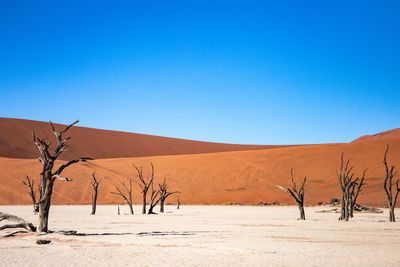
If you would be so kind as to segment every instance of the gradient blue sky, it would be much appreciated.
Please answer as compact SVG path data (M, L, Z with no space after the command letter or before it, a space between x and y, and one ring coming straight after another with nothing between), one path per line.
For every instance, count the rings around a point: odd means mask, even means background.
M400 113L400 1L70 1L0 1L0 116L67 123L79 118L82 126L218 142L260 144L276 144L346 142L363 135L399 127Z

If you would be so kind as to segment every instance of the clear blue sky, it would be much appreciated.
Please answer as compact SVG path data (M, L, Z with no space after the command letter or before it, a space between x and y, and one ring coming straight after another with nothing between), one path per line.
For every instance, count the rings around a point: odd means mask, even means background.
M0 1L0 116L67 123L79 118L82 126L218 142L262 144L276 144L346 142L362 135L400 127L400 1L169 1Z

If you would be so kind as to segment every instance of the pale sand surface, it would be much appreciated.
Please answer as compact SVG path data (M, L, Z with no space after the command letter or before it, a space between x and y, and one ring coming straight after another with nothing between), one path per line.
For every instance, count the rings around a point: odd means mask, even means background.
M108 235L66 236L54 233L39 237L32 234L21 234L14 237L0 238L0 266L245 266L400 266L400 223L388 223L387 209L383 214L357 213L351 222L341 222L337 220L338 214L316 212L330 207L306 207L307 221L299 221L297 207L220 206L181 206L180 211L174 206L166 206L166 213L159 215L127 215L128 209L125 205L120 207L123 215L117 216L117 205L98 206L98 213L94 216L90 216L90 206L52 206L49 223L51 230L76 230L80 233L91 234L102 234L109 233ZM36 216L32 212L32 206L0 206L0 211L21 216L36 224ZM35 241L39 238L53 240L49 245L36 245ZM135 205L135 212L139 213L140 207ZM395 210L400 220L400 210Z

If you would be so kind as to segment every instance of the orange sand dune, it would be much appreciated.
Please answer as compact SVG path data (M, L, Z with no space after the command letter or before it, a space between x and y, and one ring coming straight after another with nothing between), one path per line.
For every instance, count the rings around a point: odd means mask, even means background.
M205 142L196 141L140 134L97 129L74 126L68 132L72 138L71 144L67 153L62 154L62 159L69 160L78 157L92 157L97 159L106 158L137 157L150 156L192 154L229 151L253 150L282 147L286 146L250 145L241 145ZM38 137L43 137L54 144L55 140L48 122L43 122L19 119L0 118L0 157L19 158L33 159L38 157L38 152L32 141L32 129ZM56 128L61 126L55 123Z
M395 128L397 129L394 129L386 131L371 135L364 135L354 140L353 141L353 142L370 140L385 139L396 138L400 138L400 128Z
M279 148L251 151L239 151L201 154L110 159L101 159L88 163L78 164L65 171L64 175L74 179L69 183L57 181L55 186L54 203L68 203L73 204L90 202L91 192L89 181L91 172L95 170L98 178L102 180L99 189L99 203L122 203L121 199L110 193L120 180L125 180L130 177L137 181L132 164L143 165L145 172L149 173L150 162L154 162L158 181L166 176L171 189L182 191L179 197L182 203L189 204L220 204L230 202L248 204L252 203L277 201L289 204L294 204L292 199L283 192L275 188L276 183L283 186L289 184L290 169L292 166L297 180L307 174L306 194L305 199L306 205L315 204L320 201L328 202L332 197L339 197L340 192L337 183L336 171L339 166L339 157L341 152L352 159L355 166L356 173L360 173L364 168L369 168L364 193L359 198L360 203L382 205L385 196L382 187L384 171L382 160L387 142L392 147L389 156L390 162L400 167L400 137L385 140L381 139L345 144L330 144ZM40 172L40 164L37 160L29 159L20 159L0 158L0 204L30 204L29 199L21 182L26 174L37 180ZM140 202L139 187L135 182L134 202ZM168 202L175 202L178 196L172 196Z

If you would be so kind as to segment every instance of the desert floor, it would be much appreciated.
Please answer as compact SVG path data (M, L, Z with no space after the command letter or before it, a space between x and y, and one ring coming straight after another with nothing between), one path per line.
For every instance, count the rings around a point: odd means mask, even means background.
M55 233L39 237L33 234L20 234L14 237L0 238L0 266L183 266L327 266L400 266L400 223L388 223L387 209L383 214L356 213L354 219L349 222L341 222L337 220L338 214L317 212L330 207L306 207L307 221L299 221L297 207L245 206L183 206L178 210L173 206L166 206L166 213L159 215L128 215L128 206L121 206L121 215L117 215L117 205L99 206L96 216L90 216L90 206L52 206L49 224L52 231L75 230L87 236L67 236ZM32 212L32 206L0 206L0 211L17 215L36 223L36 216ZM47 239L53 241L47 245L35 245L36 239ZM135 206L135 213L140 212L140 206ZM397 214L400 220L400 211L396 210Z

